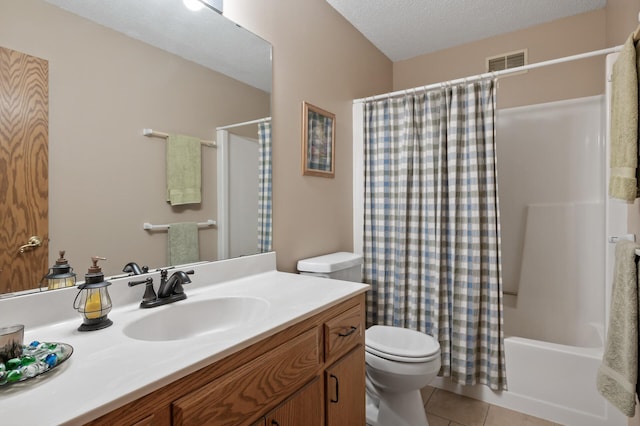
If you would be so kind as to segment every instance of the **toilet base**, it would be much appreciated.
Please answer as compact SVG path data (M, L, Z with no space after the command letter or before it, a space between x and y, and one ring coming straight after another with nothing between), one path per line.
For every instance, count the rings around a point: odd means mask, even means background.
M372 426L428 426L428 422L426 416L420 391L416 390L403 393L385 393L384 397L379 399L368 394L366 398L366 424Z

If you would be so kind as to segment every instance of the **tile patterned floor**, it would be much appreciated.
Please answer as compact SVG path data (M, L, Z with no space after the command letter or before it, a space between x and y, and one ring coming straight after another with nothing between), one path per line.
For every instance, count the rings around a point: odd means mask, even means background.
M426 386L422 391L422 395L428 419L430 426L562 426L555 423L504 408L442 390Z

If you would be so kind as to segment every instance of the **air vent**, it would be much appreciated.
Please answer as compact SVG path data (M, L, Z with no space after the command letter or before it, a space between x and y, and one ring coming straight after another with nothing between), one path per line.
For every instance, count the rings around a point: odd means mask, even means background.
M486 58L486 68L487 72L498 71L522 66L527 64L527 49L522 50L508 53Z

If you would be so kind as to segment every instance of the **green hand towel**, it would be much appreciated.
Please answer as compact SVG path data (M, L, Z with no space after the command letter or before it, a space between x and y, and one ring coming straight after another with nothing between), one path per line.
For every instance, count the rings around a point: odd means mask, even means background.
M170 224L168 231L168 262L169 266L177 265L196 262L200 261L199 252L198 225L194 222L187 222L183 223L178 223Z
M638 368L638 271L635 258L636 243L624 240L617 243L615 251L615 263L610 312L609 326L603 359L597 374L597 388L600 393L624 414L629 417L633 417L635 411L636 387Z
M640 59L632 35L626 41L620 54L613 66L612 79L611 124L610 134L611 140L611 157L610 162L611 172L609 184L609 195L614 198L629 202L633 202L638 195L637 169L638 164L638 63Z
M181 135L170 135L167 140L166 147L167 198L171 205L198 204L201 202L201 144L199 139Z

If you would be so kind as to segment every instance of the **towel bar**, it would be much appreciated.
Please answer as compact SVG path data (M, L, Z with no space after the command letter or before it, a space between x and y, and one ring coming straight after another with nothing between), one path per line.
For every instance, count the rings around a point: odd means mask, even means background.
M145 222L144 224L143 222L143 229L146 230L165 230L169 229L171 225L169 224L157 225L153 225L150 223ZM197 223L198 227L209 227L214 226L218 223L215 221L210 219L205 222L201 222Z
M169 137L169 134L163 132L153 131L155 130L149 128L145 128L144 130L143 128L143 135L149 137L154 137L166 139ZM205 146L210 147L216 148L218 146L217 145L215 141L204 140L200 140L201 144Z

